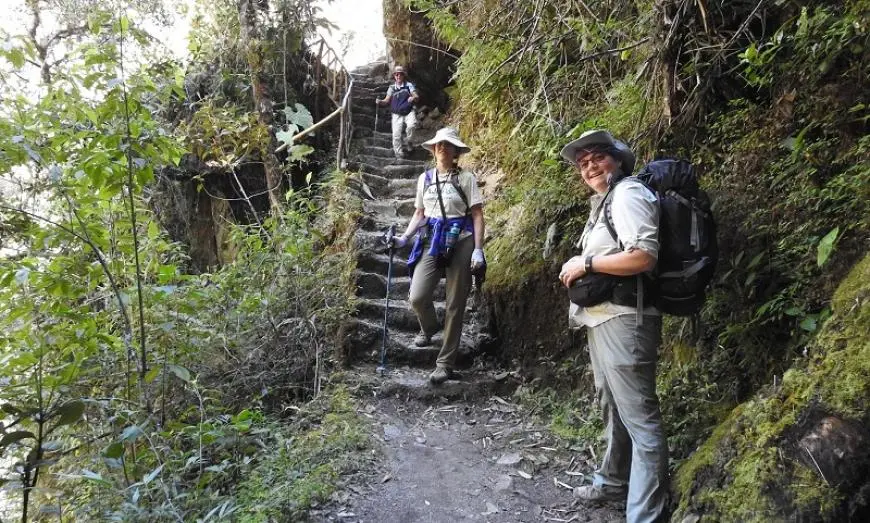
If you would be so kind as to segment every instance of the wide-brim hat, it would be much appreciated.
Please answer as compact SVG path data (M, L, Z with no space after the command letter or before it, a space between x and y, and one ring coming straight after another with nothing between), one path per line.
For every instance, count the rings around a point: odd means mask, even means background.
M393 70L393 74L400 73L408 75L404 67L400 65L396 65Z
M608 131L595 129L584 132L579 138L569 143L562 148L560 155L567 161L573 165L576 161L576 155L579 150L601 146L611 151L616 159L621 161L623 173L626 175L632 174L636 163L636 159L635 155L627 144L619 140L614 139Z
M471 148L461 141L455 128L447 127L438 130L433 138L422 143L422 146L431 152L434 148L434 144L444 141L446 141L454 145L457 149L457 154L464 154L470 152Z

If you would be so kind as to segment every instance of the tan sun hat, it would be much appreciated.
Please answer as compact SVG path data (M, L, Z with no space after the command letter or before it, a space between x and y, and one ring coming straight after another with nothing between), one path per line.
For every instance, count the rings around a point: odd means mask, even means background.
M407 73L404 67L400 65L396 65L393 71L393 74L400 73L407 75Z
M575 164L577 151L594 146L604 146L612 151L615 158L621 161L624 175L631 175L634 169L636 162L636 158L630 147L623 142L615 139L608 131L595 129L584 132L579 138L569 143L562 148L560 155L571 164Z
M422 146L431 152L434 148L434 145L439 142L446 141L454 145L457 149L457 154L463 154L471 151L470 147L460 140L458 133L453 127L444 127L436 132L435 136L429 140L422 143Z

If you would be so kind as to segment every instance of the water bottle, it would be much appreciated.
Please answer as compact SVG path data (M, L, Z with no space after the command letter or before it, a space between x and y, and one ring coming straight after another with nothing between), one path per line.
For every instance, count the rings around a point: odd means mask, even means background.
M460 227L458 223L453 223L446 233L445 242L445 246L448 250L453 248L460 233Z
M444 241L445 243L445 252L444 257L445 261L449 263L453 253L453 249L460 233L461 229L458 223L453 223L450 227L446 232Z

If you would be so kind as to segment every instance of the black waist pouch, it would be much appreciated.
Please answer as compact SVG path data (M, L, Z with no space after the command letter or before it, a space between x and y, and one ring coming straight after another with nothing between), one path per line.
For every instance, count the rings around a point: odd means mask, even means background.
M614 289L616 286L618 278L613 276L599 273L593 273L576 280L568 289L569 298L571 302L581 307L590 307L611 299Z
M593 273L576 280L568 290L569 298L571 302L581 307L590 307L608 301L620 305L637 307L637 278L633 276L617 276L600 273ZM644 295L644 306L652 302L652 296Z

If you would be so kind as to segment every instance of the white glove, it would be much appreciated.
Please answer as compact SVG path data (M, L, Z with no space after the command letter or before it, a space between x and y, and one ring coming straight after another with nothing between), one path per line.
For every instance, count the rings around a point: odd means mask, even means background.
M485 263L485 259L484 255L483 250L479 248L475 248L472 254L471 259L471 269L475 270L484 265Z
M407 239L403 236L395 236L391 239L390 246L396 249L404 247L407 243Z

